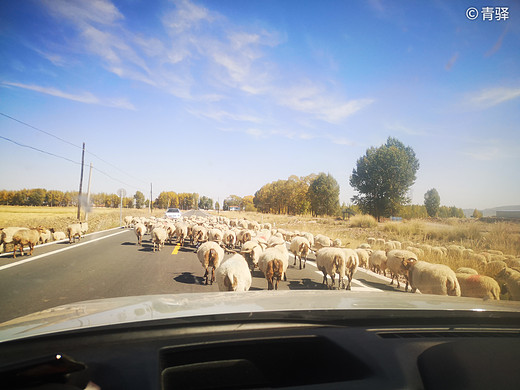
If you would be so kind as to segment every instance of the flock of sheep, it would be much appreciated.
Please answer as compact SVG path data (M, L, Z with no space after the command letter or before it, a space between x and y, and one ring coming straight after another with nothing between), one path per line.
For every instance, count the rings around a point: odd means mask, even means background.
M204 269L204 280L207 285L216 281L220 291L248 291L251 285L253 270L257 268L264 274L269 289L277 289L280 281L287 280L286 273L289 263L289 253L294 254L294 265L304 269L307 258L311 251L315 254L317 268L323 273L323 284L334 289L337 274L339 279L337 288L350 289L353 276L357 268L361 267L391 277L391 285L396 281L399 289L401 281L405 283L405 292L410 285L412 292L471 297L499 300L501 293L513 300L520 300L520 259L505 255L499 251L490 250L480 253L455 245L444 247L395 241L387 241L370 237L356 249L343 247L339 239L334 240L324 235L273 228L269 223L261 224L255 221L243 219L232 219L222 216L203 217L199 216L184 217L176 222L161 218L128 217L124 218L126 227L133 227L139 246L145 234L150 234L154 252L161 249L167 242L193 246ZM11 227L0 229L0 252L12 245L15 259L17 248L22 256L27 246L31 255L36 244L68 239L71 244L82 237L89 230L86 221L69 225L66 233L40 227L36 228ZM446 265L420 260L426 256L431 260L447 257L467 259L476 264L476 268L484 269L487 275L481 275L473 268L462 267L454 271ZM232 257L224 258L224 253L231 253Z
M289 263L289 251L294 255L294 265L305 268L307 257L311 251L315 253L316 266L323 274L323 284L330 288L335 288L336 275L338 275L338 289L350 289L353 276L359 266L391 277L391 285L396 281L399 289L401 281L405 282L405 291L411 286L411 291L431 294L472 297L499 300L501 292L507 292L512 300L520 300L520 261L497 251L489 251L478 254L459 246L433 247L429 245L370 238L356 249L343 247L339 239L334 240L324 235L273 228L269 223L261 224L255 221L243 219L232 219L222 216L201 217L193 216L174 222L168 219L125 217L126 227L133 227L140 246L144 234L150 234L153 250L160 250L166 242L184 245L190 244L196 248L198 258L204 269L204 280L206 284L216 281L220 291L246 291L250 289L253 269L257 268L264 274L269 289L277 289L280 281L286 280L286 273ZM494 277L479 275L475 269L460 267L455 273L449 266L418 260L426 254L440 257L453 256L470 257L479 262L483 261ZM230 258L224 259L225 252L233 254Z
M0 229L0 253L8 250L9 245L12 245L13 257L16 258L16 251L19 250L21 256L23 256L25 247L29 247L29 255L33 254L34 246L52 241L60 241L68 238L70 243L72 243L81 238L88 230L88 222L81 222L79 223L70 224L67 228L67 233L59 231L55 231L52 227L50 230L40 226L36 228L16 227L9 227Z

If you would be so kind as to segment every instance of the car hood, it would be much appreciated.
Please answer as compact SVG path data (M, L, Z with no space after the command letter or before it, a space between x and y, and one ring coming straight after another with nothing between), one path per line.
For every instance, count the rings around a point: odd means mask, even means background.
M471 298L461 298L416 294L405 294L389 292L369 292L313 291L253 291L242 293L220 292L138 296L100 299L63 305L14 319L0 324L0 342L16 339L64 331L119 324L140 323L144 321L171 320L182 319L182 323L213 321L220 318L232 319L239 315L247 315L240 318L247 318L260 313L264 319L270 317L279 320L300 320L319 319L325 312L329 319L347 313L371 312L371 317L388 315L389 311L402 313L407 312L432 314L439 312L461 312L520 313L520 306L517 302L487 301Z

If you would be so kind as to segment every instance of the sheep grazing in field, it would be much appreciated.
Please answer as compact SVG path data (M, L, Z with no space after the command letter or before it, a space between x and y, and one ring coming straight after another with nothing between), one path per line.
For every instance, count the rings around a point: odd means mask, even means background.
M520 272L508 267L503 269L496 275L496 279L505 286L505 289L509 292L511 299L516 301L520 300Z
M408 278L413 292L419 289L421 293L442 295L457 296L461 295L460 285L454 272L448 266L440 264L433 264L423 261L412 261L404 260L403 264L408 270Z
M260 269L264 274L268 282L268 289L272 290L273 288L277 290L279 281L283 278L285 282L287 280L286 273L288 266L289 253L288 253L285 243L278 245L266 249L260 256L258 265Z
M302 258L303 260L303 269L305 266L310 248L310 244L305 237L296 236L292 239L289 250L294 254L295 259L293 265L297 265L296 264L299 258L299 269L302 269Z
M67 227L67 236L69 240L69 243L72 243L76 241L76 237L80 240L82 236L81 224L79 223L75 223L70 225Z
M134 231L136 235L138 243L138 245L142 245L142 238L146 232L146 226L142 223L139 222L134 225Z
M341 239L337 238L338 239L334 239L331 246L334 247L340 247L342 246L342 242Z
M252 282L251 274L247 263L244 257L239 254L235 254L222 262L215 272L216 280L220 291L248 291Z
M369 268L374 272L379 273L377 274L383 273L383 275L386 275L387 263L387 259L386 252L382 250L378 250L373 252L372 253L369 257Z
M390 271L392 279L390 283L393 285L394 279L397 281L397 287L400 288L399 276L404 276L405 280L406 280L405 291L408 291L409 280L408 279L408 269L404 266L404 262L406 259L408 263L418 261L417 255L413 252L406 250L392 250L387 253L387 267Z
M213 241L208 241L202 244L201 244L197 251L197 256L202 265L205 270L204 277L206 286L209 281L212 285L215 280L215 271L219 266L224 256L224 249L217 243ZM211 268L211 278L209 275L209 268Z
M251 240L245 243L242 247L240 254L243 255L246 261L251 272L253 272L254 268L258 268L259 258L263 251L262 246L256 241Z
M460 267L454 272L457 274L465 274L474 275L478 275L478 273L475 269L467 267Z
M455 273L460 286L462 297L470 297L487 299L500 300L500 285L492 278L487 276L463 273Z
M375 245L376 243L376 238L372 237L368 237L367 239L367 243L370 245Z
M20 255L23 256L24 252L23 250L24 246L29 246L30 250L29 256L33 254L34 246L39 243L40 238L40 234L45 230L41 227L33 229L21 229L14 233L12 238L13 248L13 257L16 258L16 249L18 245L20 250Z
M345 288L345 276L346 262L344 250L340 248L326 247L316 251L316 263L318 270L322 271L323 275L323 280L322 284L324 284L331 289L335 287L335 276L337 272L339 275L338 289ZM331 282L330 286L328 285L327 276L328 274L331 278Z
M507 264L503 261L492 261L494 262L487 263L485 269L485 273L494 278L496 275L500 273L503 269L507 268Z
M161 227L156 227L152 230L151 235L151 240L153 244L153 252L156 252L156 246L159 252L161 248L164 247L165 242L168 237L168 234L165 228Z

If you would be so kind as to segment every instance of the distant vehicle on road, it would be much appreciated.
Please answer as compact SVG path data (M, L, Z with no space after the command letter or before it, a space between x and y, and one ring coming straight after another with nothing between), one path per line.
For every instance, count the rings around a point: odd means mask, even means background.
M181 213L179 209L177 208L168 208L165 214L165 218L173 219L177 219L181 218Z

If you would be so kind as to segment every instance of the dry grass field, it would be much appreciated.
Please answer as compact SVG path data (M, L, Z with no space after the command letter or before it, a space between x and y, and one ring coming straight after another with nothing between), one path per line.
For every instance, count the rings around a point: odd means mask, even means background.
M9 226L30 227L42 226L46 228L53 228L57 231L66 231L66 226L77 221L77 208L73 207L42 207L20 206L0 206L0 228ZM104 230L119 226L120 218L120 213L119 209L109 208L93 208L88 216L89 232ZM130 209L123 209L123 218L128 215L137 216L149 216L148 209L144 210ZM154 210L152 215L159 216L164 216L164 210ZM83 222L85 219L85 215L82 210L81 216Z

